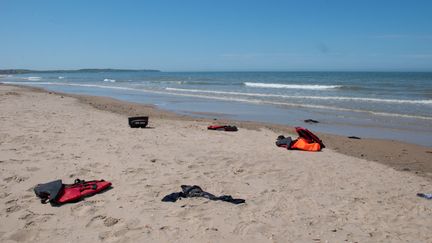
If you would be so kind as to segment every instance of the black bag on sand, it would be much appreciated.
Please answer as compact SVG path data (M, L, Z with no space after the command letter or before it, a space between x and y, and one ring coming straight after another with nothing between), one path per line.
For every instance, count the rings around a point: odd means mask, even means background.
M285 137L282 135L278 136L278 137L276 141L276 145L279 147L283 147L289 149L292 143L293 142L291 137Z
M46 203L50 202L54 203L60 195L62 190L64 186L62 182L62 180L56 180L51 182L43 184L38 184L34 189L35 194L41 199L41 203Z
M148 116L140 116L138 117L129 117L128 119L130 128L145 128L148 124Z

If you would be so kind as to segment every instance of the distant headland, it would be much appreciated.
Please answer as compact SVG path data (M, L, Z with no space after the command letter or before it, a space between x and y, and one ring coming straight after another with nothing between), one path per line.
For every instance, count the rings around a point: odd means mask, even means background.
M87 69L67 70L39 70L19 69L0 69L0 74L17 74L38 73L72 73L79 72L84 73L82 72L90 73L111 72L160 72L160 70L144 69Z

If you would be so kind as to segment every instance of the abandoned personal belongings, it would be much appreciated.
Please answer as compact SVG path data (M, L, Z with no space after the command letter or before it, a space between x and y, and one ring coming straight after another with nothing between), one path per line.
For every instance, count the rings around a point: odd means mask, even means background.
M291 145L292 141L292 138L290 137L285 137L282 135L278 136L278 137L276 141L276 145L279 147L283 147L289 149Z
M431 200L432 198L432 193L417 193L417 196L425 198Z
M304 128L300 127L296 127L295 129L299 136L300 137L292 141L290 137L286 138L282 135L279 136L276 141L276 145L280 147L286 147L284 148L295 150L293 149L308 151L321 151L322 148L325 148L325 146L321 140L314 134L308 130Z
M314 123L319 123L319 121L311 119L307 119L303 121L306 123L311 123L309 124Z
M93 195L106 189L111 186L111 182L100 180L87 181L76 179L74 184L63 184L61 180L57 180L43 184L38 184L34 189L35 194L40 198L42 203L46 203L49 202L53 205L58 205L70 202L75 202L85 197Z
M210 193L203 191L200 187L196 185L192 186L187 185L183 185L181 186L182 190L181 192L175 192L165 196L162 200L164 202L176 202L178 199L192 197L203 197L208 199L217 201L218 200L228 202L235 204L238 204L245 203L245 199L235 199L233 198L229 195L224 195L217 197L214 195Z
M139 116L137 117L129 117L128 119L130 128L145 128L148 124L148 116Z
M238 128L236 126L226 125L210 125L212 126L208 126L208 130L212 130L227 131L238 131Z

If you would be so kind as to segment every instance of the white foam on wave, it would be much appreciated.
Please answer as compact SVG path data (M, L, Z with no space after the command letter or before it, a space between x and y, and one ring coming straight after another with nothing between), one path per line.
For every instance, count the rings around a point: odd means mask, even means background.
M351 97L329 96L304 96L292 95L294 96L286 95L256 93L233 92L229 91L217 91L209 90L191 89L169 88L165 90L182 92L199 93L206 93L226 95L238 95L245 96L264 97L268 97L294 99L304 99L327 100L350 101L372 102L381 103L409 104L413 104L432 105L432 99L424 100L407 100L403 99L399 100L393 99L369 98L365 97Z
M375 115L393 117L408 118L413 119L432 120L432 117L403 114L394 113L378 112L364 110L356 109L343 108L339 107L319 105L301 104L281 102L271 101L266 101L254 99L245 99L230 97L223 97L211 96L195 94L183 94L175 93L155 92L157 93L178 95L182 96L208 99L212 99L226 101L233 101L250 103L263 104L277 105L284 106L304 108L321 109L350 112L366 113Z
M113 79L111 79L105 78L103 81L106 82L112 82L113 83L117 81Z
M37 81L41 80L41 77L27 77L23 79L25 79L31 81Z
M182 96L185 97L191 97L207 99L226 101L232 101L250 103L261 104L265 104L285 106L302 108L321 109L340 111L353 112L364 113L382 116L405 118L416 119L428 120L432 120L432 117L393 113L382 112L378 112L356 109L352 109L329 106L319 105L301 104L281 102L271 101L266 101L255 99L246 99L230 97L223 97L213 96L194 94L186 94L144 89L132 88L127 87L111 86L88 84L61 83L52 82L2 82L8 84L22 84L26 85L30 84L41 85L51 85L72 86L89 87L109 89L123 90L127 90L139 92L154 93L158 94Z
M58 79L64 79L66 77L60 76L59 75Z
M245 86L261 88L273 88L296 89L315 90L324 90L341 88L343 86L339 85L316 85L310 84L306 85L298 84L288 84L268 83L260 83L248 82L244 82Z

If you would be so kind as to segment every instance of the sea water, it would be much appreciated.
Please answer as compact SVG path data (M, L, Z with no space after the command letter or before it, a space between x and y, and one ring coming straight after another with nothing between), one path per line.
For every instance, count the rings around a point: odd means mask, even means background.
M390 139L394 139L423 145L432 146L432 73L409 72L148 72L134 71L132 72L106 72L36 73L1 77L0 82L20 84L46 88L51 90L82 94L108 96L127 101L156 104L160 108L190 115L212 117L222 117L240 120L248 120L307 127L314 131L328 132L341 135ZM305 119L319 120L319 124L304 124Z

